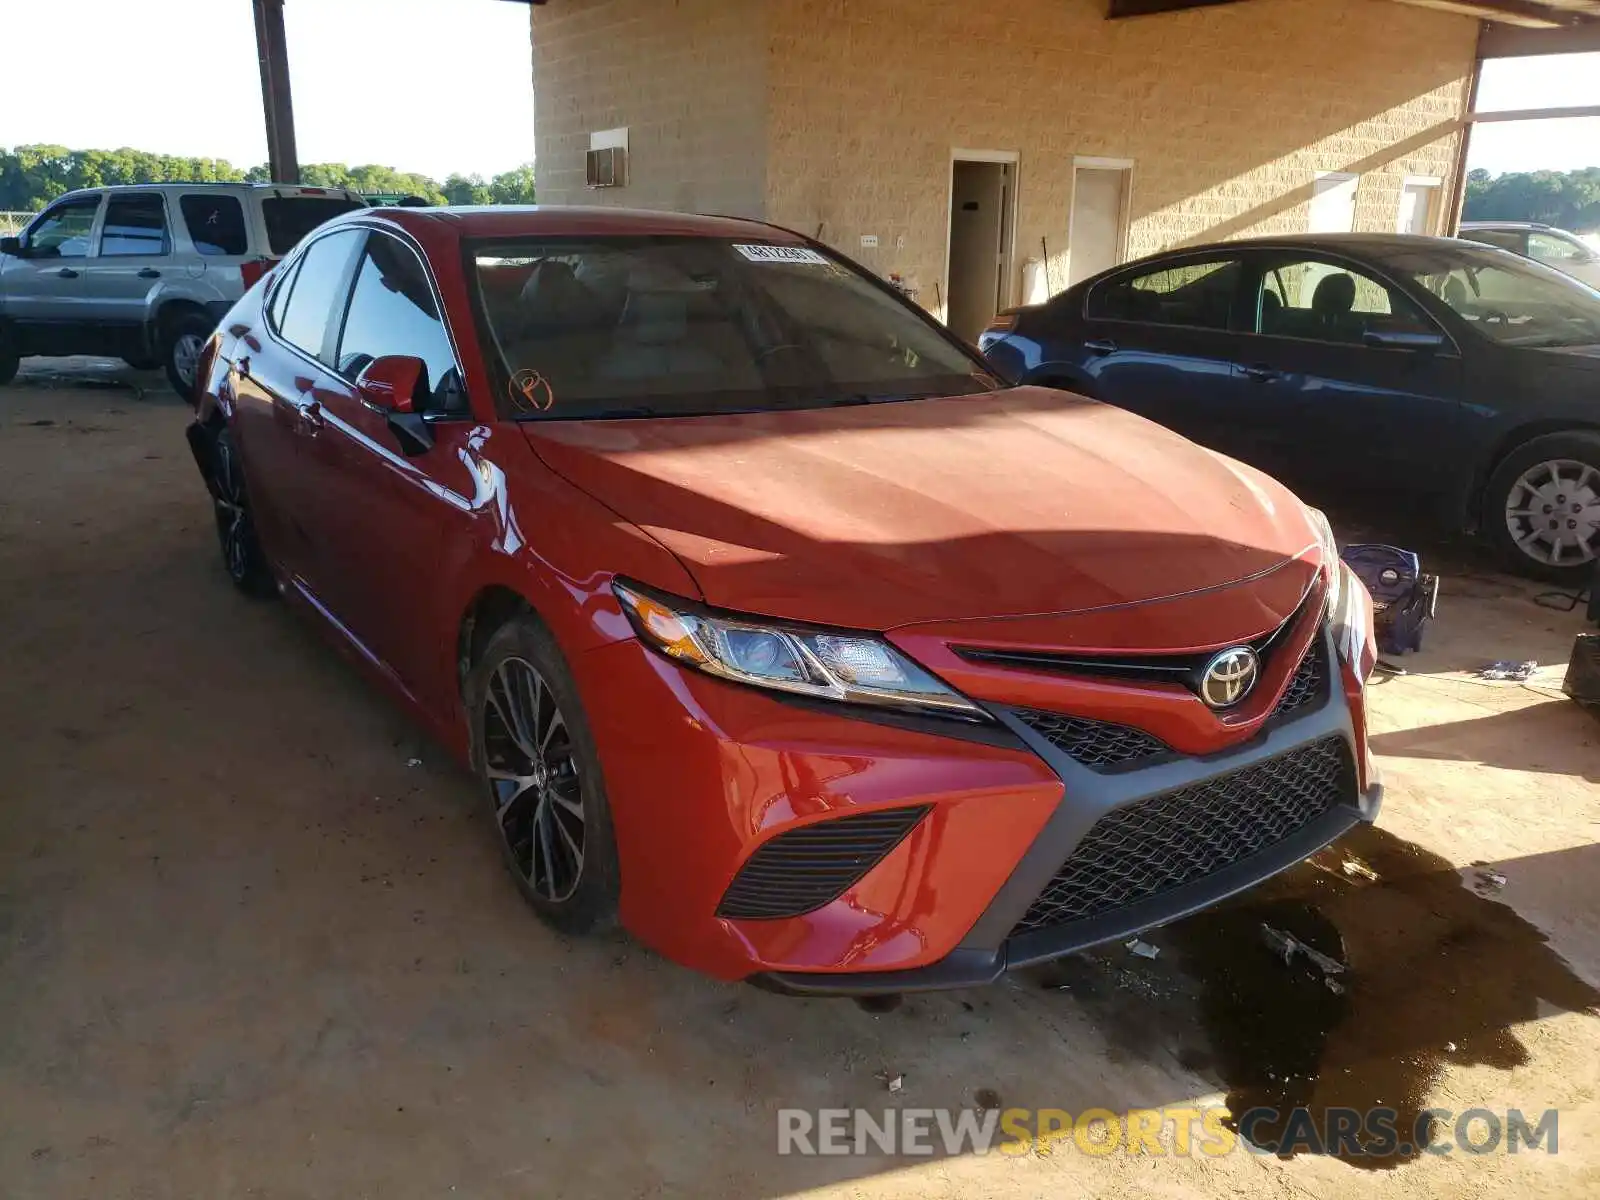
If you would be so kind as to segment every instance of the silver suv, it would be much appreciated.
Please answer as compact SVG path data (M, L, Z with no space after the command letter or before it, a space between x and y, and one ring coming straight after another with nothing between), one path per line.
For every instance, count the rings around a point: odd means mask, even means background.
M0 239L0 385L14 377L21 356L89 354L117 356L140 368L164 367L174 388L187 399L199 350L228 308L307 233L333 216L367 204L358 194L341 190L284 185L166 183L89 189L69 193L45 208L17 237Z

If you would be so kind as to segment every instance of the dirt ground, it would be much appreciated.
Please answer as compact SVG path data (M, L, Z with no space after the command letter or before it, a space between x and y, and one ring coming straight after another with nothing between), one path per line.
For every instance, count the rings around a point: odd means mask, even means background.
M1459 560L1413 673L1373 686L1374 734L1389 788L1380 825L1227 908L1152 934L1155 961L1117 947L977 991L918 998L879 1014L845 1001L797 1001L695 977L626 941L566 942L537 923L502 876L490 830L464 778L282 606L237 597L219 570L208 508L181 435L187 411L156 379L137 390L36 379L0 390L0 1195L7 1197L974 1197L1436 1197L1600 1195L1600 802L1600 725L1556 691L1580 618L1534 605L1537 590ZM1067 1143L1018 1155L778 1157L775 1112L782 1107L1138 1107L1228 1103L1236 1113L1252 1104L1559 1111L1559 1153L1395 1155L1375 1163L1318 1154L1088 1155ZM1287 967L1264 946L1264 922L1349 965L1336 992L1304 957ZM1465 672L1498 657L1550 663L1527 685L1478 681Z

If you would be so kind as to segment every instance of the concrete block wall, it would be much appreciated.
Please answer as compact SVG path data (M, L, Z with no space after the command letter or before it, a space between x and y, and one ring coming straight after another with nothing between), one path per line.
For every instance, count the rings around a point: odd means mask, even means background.
M1047 257L1052 290L1066 286L1074 156L1133 159L1127 258L1211 239L1306 230L1313 179L1318 171L1358 172L1357 229L1394 231L1405 176L1441 176L1447 194L1475 46L1475 20L1378 0L1265 0L1120 21L1106 21L1104 0L1014 0L990 6L959 0L769 0L768 215L771 220L812 232L881 271L902 273L928 308L941 309L952 148L1018 153L1018 202L1014 285L1020 294L1023 262ZM861 233L878 236L877 250L860 249Z
M532 9L538 194L541 204L595 204L760 216L766 209L766 0L558 0ZM592 132L627 127L629 133L629 183L622 188L587 189L584 159Z
M1127 257L1198 241L1306 229L1316 172L1358 172L1357 229L1394 230L1405 177L1440 177L1447 197L1477 31L1473 19L1384 0L1261 0L1117 22L1104 20L1105 0L1012 0L997 6L962 0L556 0L533 9L540 199L748 214L815 234L883 273L902 273L928 308L942 310L952 149L1016 152L1018 197L1013 284L1019 299L1026 260L1045 260L1052 291L1066 283L1074 156L1133 159ZM623 125L631 130L629 187L591 193L582 184L588 132ZM876 250L860 247L863 233L878 237Z

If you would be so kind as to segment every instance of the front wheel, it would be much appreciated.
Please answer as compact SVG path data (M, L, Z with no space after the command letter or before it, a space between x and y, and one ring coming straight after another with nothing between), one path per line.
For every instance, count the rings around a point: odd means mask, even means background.
M1591 578L1600 549L1600 434L1586 431L1570 431L1537 437L1510 453L1493 471L1483 498L1483 527L1500 556L1513 571L1576 587Z
M223 564L232 583L241 591L253 596L266 597L275 594L276 587L271 570L259 542L246 489L241 460L229 429L225 425L217 430L212 448L212 478L214 513Z
M175 317L169 322L162 344L162 359L169 381L177 393L192 404L194 395L195 376L201 352L215 327L214 322L198 312L189 312Z
M464 689L471 728L472 765L507 868L524 898L547 923L566 934L581 934L609 926L616 915L620 873L601 768L577 689L551 633L534 617L525 614L500 627L468 674Z

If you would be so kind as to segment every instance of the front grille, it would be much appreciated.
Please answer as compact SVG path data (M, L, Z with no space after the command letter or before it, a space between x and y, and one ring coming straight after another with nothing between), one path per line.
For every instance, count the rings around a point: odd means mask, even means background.
M1142 800L1100 818L1013 930L1013 935L1095 917L1200 880L1275 845L1355 795L1354 773L1344 741L1334 736L1213 779Z
M1301 661L1283 696L1273 710L1272 719L1278 720L1298 709L1321 700L1325 694L1326 673L1324 669L1325 654L1323 637L1320 629Z
M1171 753L1170 748L1148 733L1131 727L1034 710L1014 710L1017 718L1044 737L1055 747L1086 766L1103 771L1144 759Z
M839 897L887 855L910 832L928 811L928 806L869 811L825 820L780 834L757 848L740 870L719 903L717 916L742 919L777 919L802 915L827 905Z

